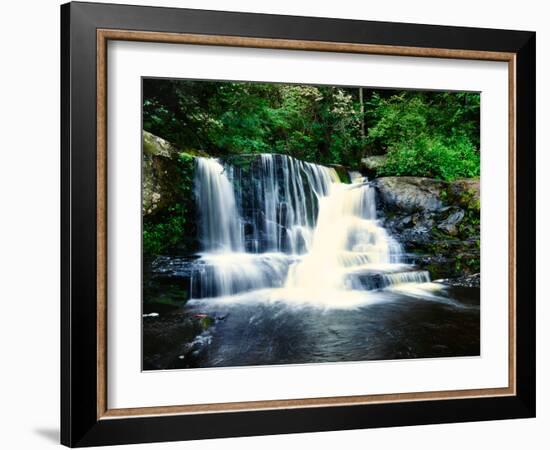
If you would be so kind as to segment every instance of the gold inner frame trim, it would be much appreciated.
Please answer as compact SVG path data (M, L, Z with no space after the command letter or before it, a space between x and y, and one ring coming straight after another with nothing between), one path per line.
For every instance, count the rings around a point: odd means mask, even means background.
M511 396L516 394L516 239L515 233L516 211L515 131L516 127L516 53L436 48L428 48L333 42L256 38L233 36L208 35L105 29L97 29L97 236L97 420L137 416L147 416L210 413L315 407L342 406L409 401L438 400L484 397ZM109 40L240 47L274 49L370 54L401 56L481 60L508 62L509 82L509 146L508 150L509 166L509 232L508 236L509 256L509 343L509 378L508 387L496 388L349 396L202 404L109 409L107 402L107 202L107 45Z

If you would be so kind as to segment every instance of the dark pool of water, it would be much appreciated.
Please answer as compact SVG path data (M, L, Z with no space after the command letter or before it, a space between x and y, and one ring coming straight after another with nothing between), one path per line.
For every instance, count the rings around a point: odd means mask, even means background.
M335 308L273 300L267 301L255 300L253 295L248 295L245 301L219 301L206 299L198 302L191 302L181 309L154 317L145 317L143 342L144 356L144 369L162 369L311 363L441 357L476 356L480 354L480 325L479 288L446 288L434 295L428 292L424 298L420 295L387 291L369 294L375 301L346 308Z

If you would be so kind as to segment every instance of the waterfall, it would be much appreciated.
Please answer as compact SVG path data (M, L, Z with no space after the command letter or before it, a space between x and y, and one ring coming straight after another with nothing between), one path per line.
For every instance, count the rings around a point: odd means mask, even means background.
M284 254L263 254L230 253L226 254L207 254L203 256L197 265L191 285L191 296L195 298L215 297L233 294L270 287L279 287L283 286L288 272L289 262Z
M217 159L209 158L197 158L195 182L195 192L200 218L200 239L204 251L225 252L237 252L244 251L241 221L237 210L233 186L228 178L224 168Z
M319 199L319 213L310 251L301 262L294 264L291 268L286 287L313 289L342 289L346 287L346 272L357 270L361 267L366 268L375 264L384 264L399 263L402 248L377 222L374 189L369 186L366 179L354 177L352 184L335 184L329 193Z
M379 290L392 286L424 283L429 282L429 274L403 263L403 248L380 224L377 218L375 190L369 184L368 179L355 172L350 173L351 184L342 183L334 169L298 160L285 155L262 154L241 165L210 158L197 158L195 181L195 195L200 216L199 230L202 252L194 267L191 285L193 298L220 297L268 288L282 291L299 290L312 292L357 291Z
M262 210L259 222L255 224L263 233L263 245L257 246L265 251L298 254L308 252L315 223L317 210L316 202L319 197L328 194L332 183L338 183L339 179L334 169L301 161L285 155L261 154L260 158L261 164L257 173L256 189L258 201L254 208Z

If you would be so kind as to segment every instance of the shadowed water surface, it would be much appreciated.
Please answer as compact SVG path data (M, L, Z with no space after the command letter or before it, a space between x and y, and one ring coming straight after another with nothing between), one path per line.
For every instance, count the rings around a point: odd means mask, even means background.
M445 288L434 294L427 292L422 299L419 292L411 293L387 291L367 294L368 300L340 308L305 303L278 302L276 292L256 293L222 300L206 299L192 302L175 315L180 317L208 315L214 322L190 343L182 345L184 338L175 337L170 346L164 341L163 352L170 354L163 368L218 367L277 364L288 364L461 356L476 356L480 354L479 333L479 288ZM180 327L190 326L183 319ZM151 320L163 321L162 316Z

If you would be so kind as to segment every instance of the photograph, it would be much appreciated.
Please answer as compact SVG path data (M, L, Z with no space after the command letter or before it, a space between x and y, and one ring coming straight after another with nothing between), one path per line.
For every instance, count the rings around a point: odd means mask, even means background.
M480 92L408 90L390 88L154 78L142 78L142 370L156 370L348 362L480 356Z
M2 186L1 259L2 424L0 450L48 450L66 448L141 450L536 450L550 449L550 300L544 280L550 269L550 184L545 175L550 159L550 8L543 2L460 2L448 7L436 1L159 0L32 0L3 2L2 28Z
M7 109L20 125L6 134L15 139L8 152L22 160L6 172L30 193L27 202L12 182L6 197L24 211L8 208L14 229L28 230L20 240L7 233L18 256L5 259L15 270L13 300L35 287L31 300L41 313L24 329L56 328L57 342L43 341L42 348L59 347L59 357L37 349L36 333L21 333L20 317L28 318L29 302L15 301L27 310L14 314L12 336L28 337L28 349L8 345L18 379L56 363L29 398L47 399L48 407L28 420L37 441L48 439L72 447L159 443L216 446L219 439L244 445L261 441L268 447L312 447L311 440L322 434L318 447L338 445L353 445L353 439L397 446L440 448L451 442L462 448L488 440L504 449L521 447L523 435L542 432L537 383L537 294L536 171L537 76L543 14L526 14L521 7L496 16L493 9L454 8L451 16L440 8L415 6L416 15L384 3L381 10L341 4L322 11L291 3L256 6L148 4L138 5L79 2L62 4L55 20L40 12L27 49L16 49L25 64L16 74L23 81ZM39 81L44 85L32 92L59 95L59 101L36 101L37 108L59 106L59 124L50 110L30 126L28 104L15 98ZM60 60L59 70L36 77L37 59ZM59 309L44 301L44 288L55 279ZM54 158L32 139L60 145L60 158ZM59 190L58 208L45 188L50 182ZM45 23L56 53L47 58ZM15 389L11 409L21 410L21 394ZM10 440L28 442L18 425ZM43 245L57 245L59 250L27 252ZM51 254L60 256L55 276ZM29 259L43 258L46 263L29 265Z

